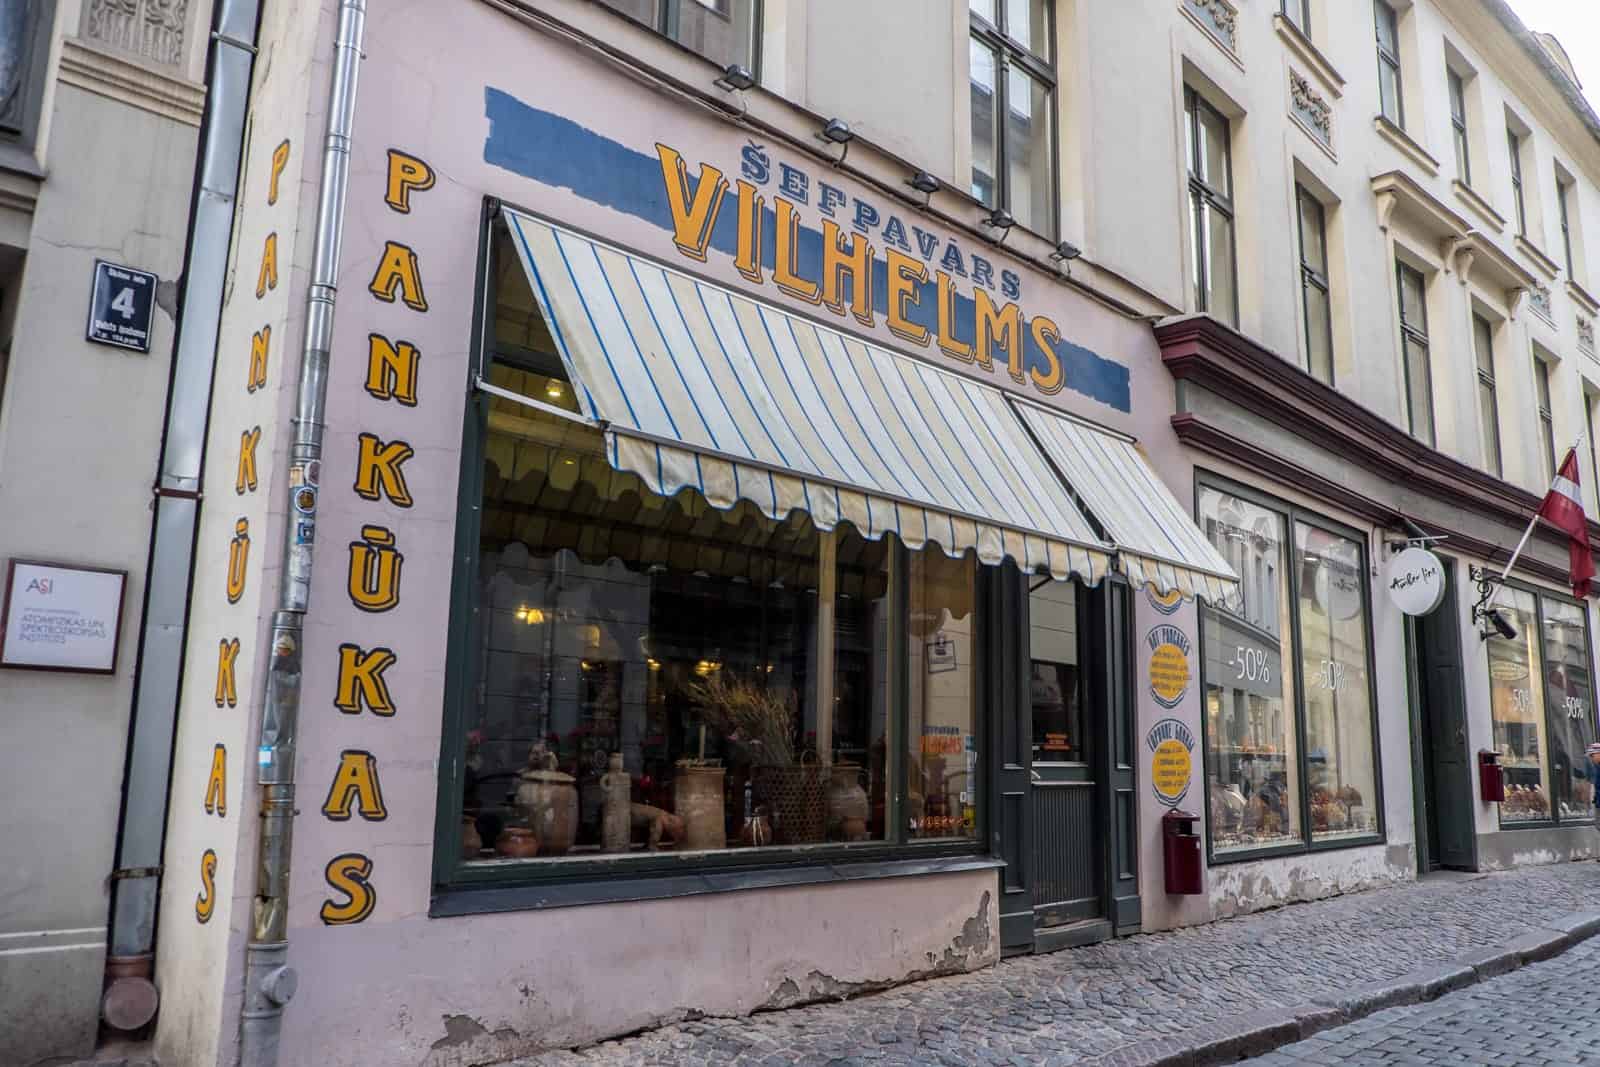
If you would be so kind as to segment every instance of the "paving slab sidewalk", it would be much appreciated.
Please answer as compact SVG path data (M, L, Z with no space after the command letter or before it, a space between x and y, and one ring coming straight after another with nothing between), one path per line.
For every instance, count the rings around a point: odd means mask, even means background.
M1530 868L1466 879L1431 880L1288 907L1184 930L1132 937L1077 950L1013 959L977 973L915 983L870 996L741 1018L688 1021L579 1050L550 1052L512 1062L511 1067L616 1067L729 1065L733 1067L883 1065L1037 1064L1142 1067L1236 1061L1394 1005L1416 1003L1551 956L1600 931L1600 866L1585 862Z

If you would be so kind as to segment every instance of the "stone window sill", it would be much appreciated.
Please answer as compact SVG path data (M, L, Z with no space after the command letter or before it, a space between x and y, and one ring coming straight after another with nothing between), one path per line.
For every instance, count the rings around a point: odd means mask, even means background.
M1293 22L1280 13L1273 14L1273 22L1276 32L1290 50L1323 84L1326 90L1336 99L1342 96L1345 80L1328 60Z
M1568 294L1588 315L1593 316L1600 313L1600 302L1584 287L1575 281L1569 280L1566 284L1566 290Z
M1554 281L1558 275L1560 269L1559 265L1533 243L1523 234L1517 234L1513 242L1514 246L1524 257L1533 262L1540 272L1544 274L1549 281Z
M524 884L459 885L435 890L429 917L442 918L611 903L656 900L758 889L842 883L889 878L1000 870L1005 862L985 855L970 854L875 861L823 863L800 866L777 865L747 869L660 874Z
M1429 177L1436 177L1439 172L1440 163L1401 128L1382 115L1374 116L1374 126L1377 133L1388 141L1404 155L1424 170Z
M1502 231L1505 225L1505 219L1478 193L1470 186L1456 178L1451 184L1456 197L1497 232Z

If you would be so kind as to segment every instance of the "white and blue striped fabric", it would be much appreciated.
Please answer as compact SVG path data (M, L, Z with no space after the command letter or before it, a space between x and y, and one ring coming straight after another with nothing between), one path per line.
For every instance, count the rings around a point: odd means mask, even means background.
M957 558L970 550L990 565L1009 558L1026 570L1097 583L1109 568L1109 554L997 389L832 330L533 218L507 211L509 229L586 415L604 427L610 463L641 477L650 489L668 497L689 486L723 509L745 499L776 520L802 509L825 531L846 520L870 540L893 532L912 550L931 542Z
M1204 596L1214 605L1236 589L1237 576L1138 452L1134 442L1055 411L1021 400L1012 402L1048 456L1116 546L1118 566L1136 585L1148 582L1164 593L1177 589L1190 596Z

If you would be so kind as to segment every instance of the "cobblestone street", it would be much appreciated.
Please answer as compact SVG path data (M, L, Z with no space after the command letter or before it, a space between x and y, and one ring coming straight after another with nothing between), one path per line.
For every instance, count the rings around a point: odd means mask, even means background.
M1474 979L1461 960L1490 959L1507 943L1552 946L1549 925L1574 912L1600 908L1600 868L1578 862L1473 878L1442 879L1300 905L1177 932L1135 937L1078 950L1011 960L979 973L918 983L858 999L742 1018L690 1021L578 1051L559 1051L517 1061L516 1067L591 1067L595 1065L843 1065L1164 1063L1214 1037L1259 1025L1262 1034L1310 1011L1322 1024L1266 1041L1264 1049L1337 1021L1371 1011L1386 984L1425 968L1437 968L1442 989ZM1462 1002L1461 1015L1480 1021L1501 1019L1484 989L1524 989L1536 980L1543 993L1527 995L1527 1004L1548 1000L1551 1020L1589 1016L1586 975L1600 964L1600 947L1580 947L1576 953L1410 1011L1391 1038L1402 1048L1405 1026L1422 1026ZM1501 1020L1521 1051L1544 1028L1561 1034L1563 1055L1578 1050L1582 1028L1513 1017ZM1359 1023L1335 1031L1354 1053L1372 1029ZM1367 1062L1324 1042L1330 1062ZM1304 1053L1275 1063L1317 1062ZM1373 1062L1480 1062L1391 1059ZM1482 1062L1539 1063L1516 1057Z
M1590 978L1600 966L1600 941L1590 940L1559 957L1422 1004L1389 1009L1249 1061L1255 1067L1304 1067L1308 1064L1379 1065L1511 1065L1545 1067L1600 1063L1600 1027L1590 995Z

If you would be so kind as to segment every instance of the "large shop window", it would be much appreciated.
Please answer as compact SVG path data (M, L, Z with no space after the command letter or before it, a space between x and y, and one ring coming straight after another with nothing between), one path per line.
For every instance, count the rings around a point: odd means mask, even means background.
M1315 516L1222 483L1202 482L1197 493L1200 528L1241 577L1237 594L1201 607L1207 788L1211 851L1216 858L1376 841L1382 833L1364 543L1359 536Z
M976 852L982 839L977 588L979 565L970 553L954 559L935 544L913 553L892 534L868 541L848 521L821 532L800 509L777 521L745 501L721 511L690 488L666 497L608 463L601 431L522 402L575 413L579 406L540 310L502 236L494 253L493 321L476 431L470 425L463 550L476 559L457 581L461 627L451 746L460 755L459 799L441 810L460 835L441 835L446 881L590 879L743 865ZM1077 664L1075 647L1058 658Z
M1585 750L1596 738L1594 691L1590 669L1590 641L1586 611L1580 604L1555 595L1509 586L1501 590L1495 604L1517 633L1514 639L1494 636L1487 641L1494 742L1506 777L1506 797L1500 808L1501 825L1510 826L1589 821L1593 815L1593 787L1598 770L1591 765Z
M759 29L761 10L760 0L598 0L602 5L613 9L663 35L721 66L737 64L753 71L757 70Z

